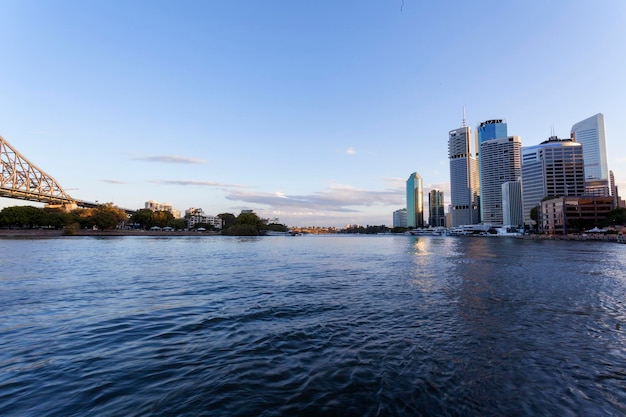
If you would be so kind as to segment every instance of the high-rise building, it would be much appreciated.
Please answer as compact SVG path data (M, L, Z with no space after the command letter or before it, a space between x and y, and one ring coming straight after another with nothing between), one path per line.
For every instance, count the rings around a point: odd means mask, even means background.
M613 197L614 204L614 208L618 208L619 206L619 199L618 188L615 182L614 174L612 170L609 171L609 175L611 194L612 199Z
M502 201L503 225L512 226L522 226L524 222L523 214L522 193L522 184L520 180L515 181L510 181L502 184Z
M541 201L546 197L575 196L582 196L585 191L585 184L583 146L572 139L561 139L553 136L540 144L522 148L522 184L523 192L524 224L531 226L535 223L531 220L530 213L532 209L539 206Z
M402 208L404 209L400 209L393 212L393 227L399 227L406 228L407 226L407 208Z
M477 160L471 149L471 132L470 128L466 126L464 122L462 127L449 132L448 149L448 153L450 164L450 185L451 189L450 200L450 209L451 223L447 226L452 227L464 225L477 224L480 222L479 199L479 177Z
M479 155L480 159L481 187L480 198L481 217L482 223L488 224L499 225L503 225L502 194L502 184L512 181L518 180L521 176L521 160L520 156L521 146L521 140L519 136L511 136L487 140L480 143Z
M590 183L590 188L596 189L590 191L589 194L598 194L597 188L602 187L598 181L604 182L606 184L603 189L602 194L609 197L609 182L606 145L606 138L604 118L603 113L599 113L573 125L571 131L571 138L583 145L584 160L585 180Z
M422 179L417 172L413 172L409 177L406 183L407 214L407 227L415 228L424 226L423 203L423 196Z
M437 189L434 189L429 192L429 225L432 227L446 227L446 220L444 206L444 196L443 192Z
M476 130L477 140L477 149L479 149L480 144L485 141L499 138L508 137L507 128L507 123L502 119L492 119L480 123Z

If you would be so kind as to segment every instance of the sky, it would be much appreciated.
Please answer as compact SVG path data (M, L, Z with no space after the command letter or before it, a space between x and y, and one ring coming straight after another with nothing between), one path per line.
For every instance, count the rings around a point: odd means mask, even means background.
M469 127L489 119L506 119L509 135L520 135L524 147L539 144L553 134L567 138L573 124L600 112L605 116L609 167L624 195L626 191L626 114L626 3L622 0L572 0L482 1L352 0L280 1L276 0L202 1L130 1L2 0L0 6L0 135L30 162L55 179L72 198L93 202L111 202L122 208L139 209L149 200L170 204L182 212L194 206L211 215L251 209L264 218L276 218L290 226L392 225L392 212L405 206L405 182L413 171L422 176L425 194L433 188L443 189L445 201L449 201L448 132L461 126L464 108ZM0 207L30 203L0 198Z

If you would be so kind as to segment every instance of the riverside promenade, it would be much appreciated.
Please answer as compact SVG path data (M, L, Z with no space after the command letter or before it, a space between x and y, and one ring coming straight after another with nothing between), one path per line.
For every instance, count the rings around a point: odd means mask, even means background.
M626 237L622 234L591 233L581 234L553 235L545 234L538 234L517 236L517 238L535 240L556 240L579 241L595 241L619 243L626 243Z

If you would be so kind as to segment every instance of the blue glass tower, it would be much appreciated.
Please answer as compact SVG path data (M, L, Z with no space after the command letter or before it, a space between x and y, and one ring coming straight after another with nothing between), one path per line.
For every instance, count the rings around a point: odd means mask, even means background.
M478 149L479 149L480 144L487 140L507 137L507 126L506 122L502 119L494 119L492 120L488 120L481 123L480 124L477 129Z

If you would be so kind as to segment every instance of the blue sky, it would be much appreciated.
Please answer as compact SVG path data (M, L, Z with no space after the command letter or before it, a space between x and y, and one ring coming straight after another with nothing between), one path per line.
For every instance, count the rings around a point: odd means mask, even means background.
M347 224L392 224L392 212L405 206L405 180L416 170L423 178L426 191L439 187L449 199L448 131L461 126L463 105L470 127L493 117L507 119L509 134L521 136L523 146L537 145L554 131L560 137L568 137L572 124L600 112L605 115L609 166L626 195L626 115L623 99L626 95L626 1L428 1L409 0L309 1L63 1L5 0L0 3L0 134L26 158L57 180L70 195L80 200L110 202L125 208L142 208L147 199L170 203L180 211L197 206L209 214L253 209L263 217L276 217L290 226L343 226ZM0 207L19 204L16 200L0 199Z

